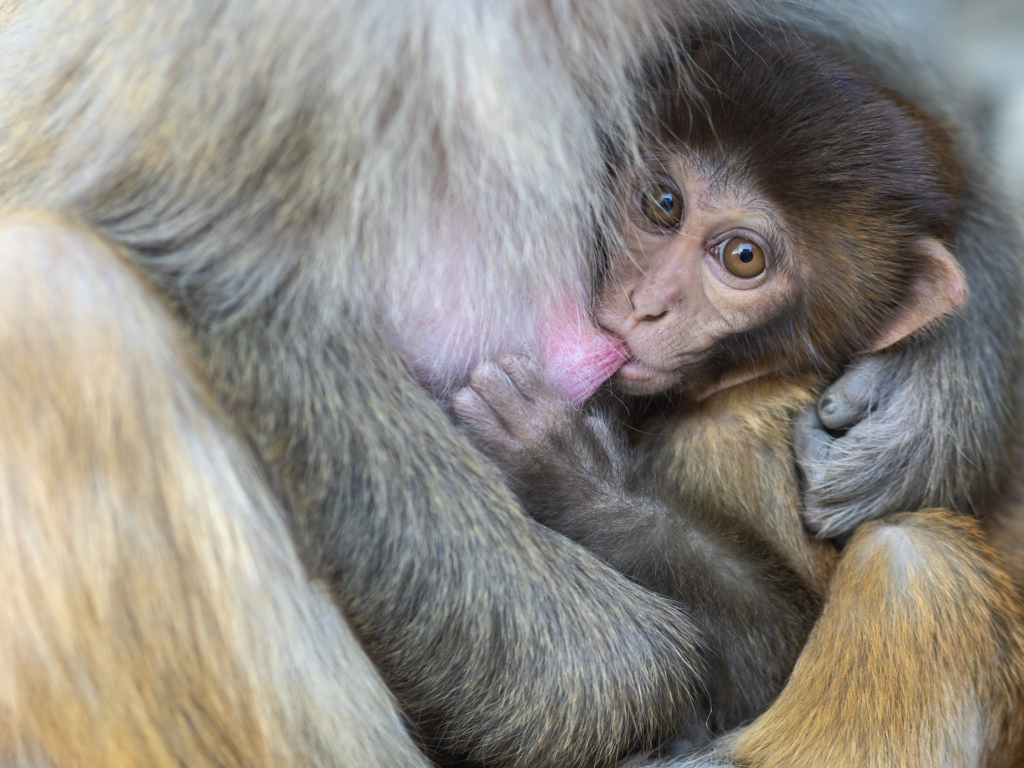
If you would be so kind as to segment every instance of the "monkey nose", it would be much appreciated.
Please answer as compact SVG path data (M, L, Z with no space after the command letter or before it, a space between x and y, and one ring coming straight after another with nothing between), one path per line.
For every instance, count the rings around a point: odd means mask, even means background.
M630 291L627 298L633 321L637 323L647 323L656 322L664 318L670 313L672 305L671 299L679 297L648 291Z
M640 319L641 322L654 322L662 319L668 315L669 310L666 309L656 314L647 314L643 315Z

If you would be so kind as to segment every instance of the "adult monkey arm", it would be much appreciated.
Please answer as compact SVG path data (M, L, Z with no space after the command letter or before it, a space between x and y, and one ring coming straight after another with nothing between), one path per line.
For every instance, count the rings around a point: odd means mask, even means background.
M816 409L810 409L798 425L797 456L805 476L806 520L822 536L846 536L861 522L895 512L935 506L983 516L995 499L986 489L998 488L1008 469L1009 448L1020 409L1010 396L1020 372L1022 343L1019 321L1024 285L1019 232L1005 196L988 164L966 133L956 146L965 172L964 211L951 249L967 278L970 300L965 310L950 317L933 332L855 364L825 393ZM922 83L900 81L896 68L876 72L881 79L949 122L948 109L939 101L949 89L922 89ZM869 61L862 65L869 69L879 66Z
M0 348L4 362L0 382L4 429L0 440L0 570L6 593L0 611L0 756L8 766L308 766L313 765L426 766L379 674L323 589L310 580L288 535L282 508L248 447L211 397L180 329L110 245L57 216L34 214L0 219Z

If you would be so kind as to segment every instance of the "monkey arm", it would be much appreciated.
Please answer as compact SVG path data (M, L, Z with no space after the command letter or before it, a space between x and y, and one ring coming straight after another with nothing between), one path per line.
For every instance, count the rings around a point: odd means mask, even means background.
M831 584L829 598L786 687L770 708L750 725L719 741L711 753L675 760L640 760L619 766L659 768L810 768L825 765L835 768L862 768L866 766L1019 765L1023 756L1021 703L1024 681L1018 661L1024 648L1024 618L1002 565L989 547L978 523L939 509L896 515L864 525L853 536Z
M739 519L719 516L716 511L688 505L675 492L643 477L650 474L650 466L632 470L624 483L617 484L607 475L594 483L578 476L551 477L552 485L524 498L527 511L535 511L537 519L576 541L637 582L679 601L696 620L704 635L706 672L703 679L709 697L710 715L707 722L716 730L743 722L770 702L785 682L821 605L814 591L759 533ZM554 491L553 485L580 496L572 502Z
M974 157L963 164L975 172L968 185L959 232L952 249L966 275L970 297L966 310L927 328L901 346L852 366L800 421L797 433L798 460L806 478L805 506L808 525L824 537L847 535L861 522L895 512L937 505L968 513L983 513L1007 468L1008 445L1016 421L1011 392L1020 372L1022 344L1020 322L1024 286L1018 253L1022 235Z
M262 448L281 469L286 495L299 517L300 545L312 572L324 581L426 742L432 747L496 765L607 765L629 745L657 743L684 721L697 687L694 664L698 658L696 624L668 601L635 586L577 546L525 518L496 472L470 447L421 388L387 357L385 344L332 340L328 358L302 359L301 345L282 340L260 358L289 358L289 366L313 378L311 386L296 391L269 369L250 391L259 399L235 403L245 422L254 425ZM283 418L272 431L264 431L266 412ZM394 447L412 444L425 449L396 456ZM316 399L318 390L335 393L330 398Z
M260 399L238 404L246 422L261 427L260 414L271 413L305 425L301 430L258 432L258 439L283 472L286 494L299 515L300 546L313 573L324 580L389 684L427 742L435 748L498 765L608 765L628 744L657 743L682 722L696 690L697 628L675 605L632 584L588 553L530 521L520 511L496 472L481 460L414 380L402 378L381 351L383 344L334 342L330 359L297 359L297 345L285 342L260 357L291 356L290 365L316 380L313 386L297 393L270 370L254 389ZM391 457L395 445L429 446L421 452ZM313 400L313 391L334 391L332 398Z
M542 382L539 370L525 358L510 356L495 364L484 364L471 376L471 386L455 396L454 413L482 451L496 462L527 511L537 520L577 542L638 583L679 601L701 629L706 670L702 680L711 705L707 722L716 730L737 724L761 710L781 688L818 611L819 599L808 578L787 560L779 545L745 520L742 512L723 513L719 506L682 493L675 480L660 482L648 456L639 461L602 416L582 414ZM748 455L734 452L732 442L701 443L704 455L739 464L754 463L772 485L792 485L791 457L784 438L776 456ZM784 498L790 519L799 522L788 497ZM686 455L698 449L687 445Z

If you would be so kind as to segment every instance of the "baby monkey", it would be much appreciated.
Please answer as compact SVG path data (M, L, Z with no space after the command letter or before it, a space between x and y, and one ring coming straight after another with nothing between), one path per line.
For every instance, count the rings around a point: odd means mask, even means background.
M633 428L627 441L606 403L580 412L547 385L534 362L514 355L479 367L453 401L454 413L478 448L495 461L533 518L575 540L636 581L677 600L701 623L707 641L706 690L693 718L717 732L758 715L783 687L825 600L839 558L832 544L808 538L801 520L799 479L792 454L791 424L839 370L857 357L879 352L917 332L941 332L934 322L966 301L966 281L949 249L960 210L961 176L947 133L933 118L829 54L781 30L761 27L728 30L692 40L690 64L665 66L650 74L645 129L652 138L643 171L618 173L620 250L611 256L594 311L600 326L624 340L627 358L610 382L615 402ZM952 515L921 516L941 532L959 525ZM675 85L682 76L696 83L700 98Z

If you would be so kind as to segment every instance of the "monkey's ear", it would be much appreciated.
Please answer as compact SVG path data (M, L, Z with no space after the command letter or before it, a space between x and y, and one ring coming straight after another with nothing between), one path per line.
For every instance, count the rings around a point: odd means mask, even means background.
M955 310L966 301L968 293L966 279L954 257L941 242L933 238L921 238L914 245L919 264L911 281L908 294L904 302L884 326L868 352L878 352L901 340L936 319Z

